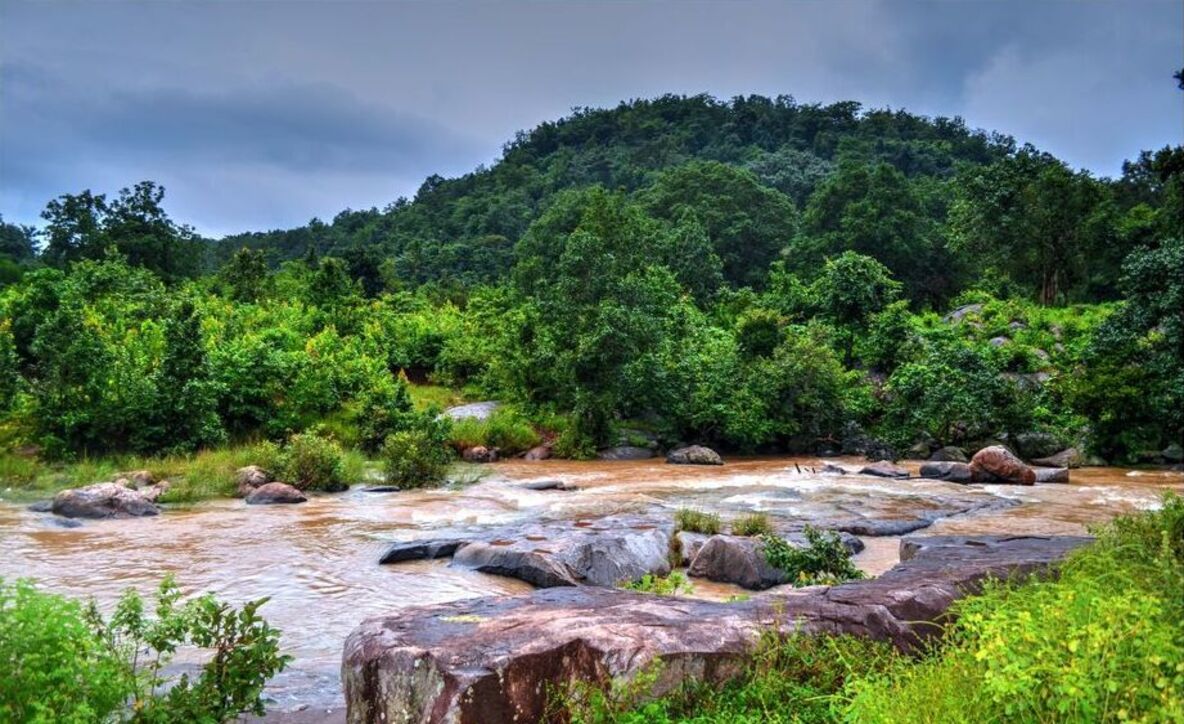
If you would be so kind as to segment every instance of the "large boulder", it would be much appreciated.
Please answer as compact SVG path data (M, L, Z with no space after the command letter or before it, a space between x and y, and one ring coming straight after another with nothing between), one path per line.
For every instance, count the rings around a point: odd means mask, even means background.
M660 675L646 694L660 696L694 680L716 686L744 672L751 652L772 626L806 635L848 634L887 641L905 650L916 650L940 633L950 605L989 578L1006 580L1044 571L1088 538L999 537L905 539L901 545L902 562L879 578L782 594L775 591L728 603L657 596L616 589L581 586L548 589L525 596L496 596L409 608L362 622L345 641L341 674L349 724L374 724L395 722L503 724L546 720L556 690L574 681L599 682L630 679L661 664Z
M725 535L714 535L699 548L690 565L688 575L718 582L731 583L749 590L762 590L789 582L789 577L785 572L769 564L763 553L764 545L760 539Z
M1161 451L1161 456L1168 464L1175 464L1184 461L1184 446L1178 443L1173 443Z
M1003 446L991 446L976 452L970 464L971 471L976 482L992 482L1025 485L1033 485L1036 481L1036 476L1033 470Z
M501 407L501 403L496 401L481 401L448 408L441 413L441 417L445 417L455 421L470 419L481 421L487 420L497 409Z
M954 310L943 318L946 323L956 323L960 322L966 317L970 315L977 315L983 311L983 304L979 303L975 303L962 306Z
M919 473L922 478L936 479L951 482L966 484L974 482L973 473L969 464L962 462L942 462L927 462L921 465Z
M1044 467L1061 468L1069 468L1071 469L1080 467L1085 463L1085 458L1077 448L1070 447L1049 456L1037 458L1031 461L1033 465Z
M469 543L466 539L448 538L444 539L427 539L394 543L380 559L378 564L390 564L408 561L433 559L453 556L457 550Z
M1070 479L1069 468L1037 467L1033 469L1035 473L1037 483L1069 483Z
M723 461L718 453L707 447L696 445L692 445L671 451L667 456L666 462L670 464L693 465L722 465Z
M1063 444L1058 437L1052 434L1043 432L1023 432L1015 435L1011 440L1014 444L1014 448L1019 457L1025 460L1047 457L1062 449Z
M888 478L897 478L901 479L909 477L909 473L906 469L886 460L884 460L865 466L859 470L860 474Z
M280 482L269 482L255 489L246 496L245 502L250 505L293 504L306 502L307 498L301 491L290 485Z
M271 474L260 466L250 465L238 469L235 474L236 488L236 496L245 498L256 489L273 481Z
M455 552L451 565L488 573L518 578L539 587L550 587L583 584L598 586L613 586L638 580L646 574L665 575L671 571L669 556L673 526L670 521L626 516L612 516L593 521L561 521L501 532L503 537L471 542Z
M157 489L150 492L140 491L112 482L106 482L75 489L62 490L55 495L51 507L53 513L70 518L86 518L97 519L154 516L160 513L160 509L154 502L162 490Z
M639 460L648 459L654 457L654 451L647 447L641 447L635 446L623 445L600 450L597 454L598 460L611 461L618 461Z
M929 461L934 462L947 462L968 463L969 459L964 451L960 447L952 446L946 446L937 450L929 457Z

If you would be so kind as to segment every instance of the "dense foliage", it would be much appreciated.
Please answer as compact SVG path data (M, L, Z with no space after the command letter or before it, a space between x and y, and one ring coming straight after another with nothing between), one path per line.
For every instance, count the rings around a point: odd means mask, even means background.
M180 591L171 578L164 579L157 593L152 616L146 612L144 600L131 588L122 596L109 619L104 619L93 604L85 608L74 601L37 590L29 581L0 582L0 681L0 717L6 721L35 722L94 722L98 721L159 722L223 722L245 713L264 714L262 692L266 681L285 667L288 657L279 653L279 633L256 613L267 599L250 602L237 610L207 594L182 603ZM166 676L165 668L179 647L196 647L209 653L197 675Z
M1003 136L970 131L958 120L862 109L857 104L801 105L791 99L670 97L586 110L516 137L496 164L456 179L428 178L414 200L401 199L385 210L345 211L331 222L204 243L162 211L163 189L146 181L109 200L88 191L49 202L37 250L33 231L5 223L0 231L0 445L38 447L45 456L187 452L237 440L282 440L316 426L343 447L392 456L441 437L409 403L407 384L430 381L513 404L514 418L454 434L513 454L547 439L558 456L586 456L639 428L666 444L693 441L739 450L828 450L886 455L1037 434L1120 461L1152 460L1184 434L1182 321L1184 149L1141 154L1117 180L1098 179Z

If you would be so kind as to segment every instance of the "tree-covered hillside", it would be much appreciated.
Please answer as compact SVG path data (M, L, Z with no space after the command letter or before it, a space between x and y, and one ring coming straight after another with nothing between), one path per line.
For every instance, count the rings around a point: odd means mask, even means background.
M428 178L415 197L379 210L341 212L331 223L204 242L164 213L162 188L145 181L112 199L89 191L49 201L37 254L29 230L5 224L0 262L0 444L36 445L48 455L193 449L229 440L288 436L314 427L371 452L415 424L400 374L509 402L507 429L535 428L524 436L483 431L484 442L553 438L556 453L581 457L643 429L665 443L699 441L739 450L837 450L892 456L1003 438L1029 457L1074 444L1112 460L1157 460L1174 455L1184 429L1184 148L1140 153L1119 179L1098 179L1009 138L969 130L957 119L928 119L899 111L861 110L858 104L798 105L792 99L668 97L579 112L516 137L497 164L456 179Z

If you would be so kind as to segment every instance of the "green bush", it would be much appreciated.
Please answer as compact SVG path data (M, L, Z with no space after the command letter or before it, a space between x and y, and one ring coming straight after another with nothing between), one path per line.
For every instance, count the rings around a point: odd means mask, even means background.
M442 482L452 459L452 451L447 447L445 428L438 425L427 425L395 433L387 438L380 452L386 483L406 488L417 488L435 485Z
M348 489L349 484L345 477L342 448L335 441L314 431L292 435L280 454L277 468L281 479L302 490L318 490L332 492Z
M850 580L860 579L865 576L851 561L851 554L843 544L839 535L832 531L820 531L807 525L803 531L808 543L805 547L796 547L778 536L766 534L762 536L763 554L770 565L789 574L792 585L801 586L824 584L830 585Z
M104 620L93 603L86 609L66 598L37 591L30 582L0 583L0 681L0 720L24 722L67 722L126 721L144 723L189 721L223 722L245 713L264 715L262 692L267 681L286 666L290 658L279 653L279 633L256 613L268 599L253 600L237 610L207 594L182 603L180 590L170 576L159 586L151 618L141 597L131 588L122 596L109 620ZM184 645L211 652L199 674L168 678L163 673L176 650Z
M129 683L126 665L86 621L81 605L64 597L38 591L30 581L5 582L0 578L0 720L15 722L91 722L104 720L123 705Z
M716 514L685 508L679 508L675 514L675 522L676 530L713 535L718 534L721 529L721 518Z
M685 574L680 571L674 571L666 576L656 576L652 574L647 574L637 581L626 584L622 587L629 590L666 596L673 596L690 593L693 587Z
M731 525L731 534L737 536L756 536L771 535L773 531L772 525L767 515L760 513L750 513L734 520Z

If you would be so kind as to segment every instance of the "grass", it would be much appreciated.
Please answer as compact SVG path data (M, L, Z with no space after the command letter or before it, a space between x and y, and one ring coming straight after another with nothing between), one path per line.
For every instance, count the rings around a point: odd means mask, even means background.
M48 463L35 458L11 453L0 453L0 488L6 496L21 499L44 498L64 489L114 480L121 471L149 470L158 479L167 479L171 485L160 501L170 503L189 503L208 499L233 496L235 491L235 470L254 463L273 470L275 462L275 446L263 443L238 445L200 451L191 455L146 456L122 455L80 460L68 463ZM342 459L343 476L347 481L360 482L364 477L368 463L361 451L345 450Z
M686 575L680 571L674 571L666 576L656 576L652 574L646 574L641 579L621 586L628 590L666 596L676 596L682 594L690 594L694 588Z
M766 632L742 675L724 685L692 681L658 699L651 695L661 676L660 667L605 687L575 684L563 702L575 723L707 722L1059 722L1184 721L1184 530L1184 498L1168 492L1161 510L1120 517L1095 532L1098 541L1071 554L1059 568L1059 578L989 583L981 594L957 601L951 612L955 617L929 651L911 658L882 644L848 637L805 637Z
M675 513L675 522L676 530L712 535L718 534L721 529L721 518L716 514L685 508L680 508Z
M408 390L414 406L417 411L422 411L432 408L442 409L463 404L467 401L462 392L458 390L443 386L410 384Z
M774 531L768 516L762 513L752 513L740 517L734 520L731 525L731 531L732 535L750 537L764 535L772 535Z
M468 418L452 422L449 443L458 450L479 446L499 449L500 453L503 457L509 457L526 451L542 442L542 438L528 418L513 407L502 407L495 411L485 420L479 420Z

